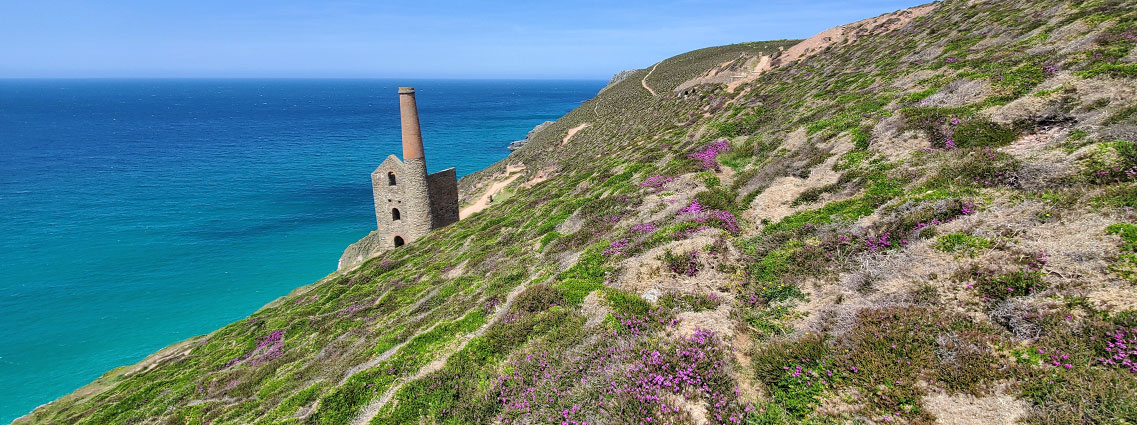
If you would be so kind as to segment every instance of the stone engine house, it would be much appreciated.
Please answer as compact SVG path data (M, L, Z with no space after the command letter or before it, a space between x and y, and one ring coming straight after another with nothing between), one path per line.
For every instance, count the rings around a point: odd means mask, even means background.
M400 87L398 91L400 104L403 157L402 162L392 153L371 175L378 233L382 239L377 249L388 250L409 243L435 229L454 223L459 220L458 191L455 167L450 168L428 175L427 170L414 91L413 87Z

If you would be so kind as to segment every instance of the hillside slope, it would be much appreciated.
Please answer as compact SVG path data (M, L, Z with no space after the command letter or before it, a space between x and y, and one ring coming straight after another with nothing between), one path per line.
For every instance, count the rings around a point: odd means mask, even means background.
M422 239L292 292L244 320L165 349L137 365L112 371L93 384L36 411L15 423L99 424L710 423L853 423L1137 423L1137 65L1137 1L966 1L958 0L850 24L816 47L794 50L792 40L698 50L636 71L538 134L509 158L460 182L465 202L475 200L496 183L512 179L490 207ZM782 49L807 53L785 58Z

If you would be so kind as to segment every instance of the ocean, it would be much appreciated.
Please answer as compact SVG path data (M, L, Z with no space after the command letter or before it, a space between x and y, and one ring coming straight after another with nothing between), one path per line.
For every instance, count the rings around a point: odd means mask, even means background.
M415 85L429 172L456 166L460 178L509 155L506 146L545 120L555 120L598 92L605 81L395 80L0 80L0 339L0 423L6 423L93 380L112 368L134 363L166 345L209 332L244 317L270 301L332 272L343 249L375 228L369 174L388 154L401 154L396 86Z

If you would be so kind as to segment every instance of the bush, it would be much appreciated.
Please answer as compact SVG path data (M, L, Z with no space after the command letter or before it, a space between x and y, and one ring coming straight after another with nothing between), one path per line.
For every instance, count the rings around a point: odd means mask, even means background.
M701 268L698 258L698 250L683 254L676 254L667 249L660 259L666 264L671 272L680 275L693 277L697 275Z
M717 187L710 190L701 192L695 195L695 199L703 209L722 210L734 212L737 208L735 200L735 194L727 189L721 187Z
M929 189L939 189L952 183L966 187L976 187L1015 186L1018 182L1018 173L1020 162L1009 154L984 148L983 150L966 152L959 160L949 162L930 183Z
M815 336L770 345L758 352L754 357L755 378L767 386L775 406L795 419L800 420L813 411L819 402L819 397L825 389L833 383L833 377L827 376L825 362L830 352L828 341L819 336ZM820 377L806 371L816 369Z
M543 311L555 305L563 304L564 300L564 296L560 291L545 283L539 283L530 286L520 293L514 301L511 309L515 312L535 313Z
M972 120L961 125L955 130L954 135L956 145L961 148L996 147L1006 146L1013 142L1018 136L1018 132L1011 128L985 120Z
M629 315L642 316L646 315L651 311L652 307L650 303L639 296L628 292L612 288L608 288L604 292L606 302L613 312L622 315Z

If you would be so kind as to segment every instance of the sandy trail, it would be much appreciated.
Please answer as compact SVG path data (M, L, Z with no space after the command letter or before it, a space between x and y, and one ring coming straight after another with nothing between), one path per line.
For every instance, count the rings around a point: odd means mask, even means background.
M657 96L656 92L651 88L648 85L646 81L649 76L654 72L659 63L656 63L646 75L641 80L641 84L646 90L650 92L652 96Z
M815 35L795 45L784 51L780 58L786 63L799 60L819 53L831 45L847 41L852 42L862 37L890 32L908 24L911 20L928 14L939 5L935 3L930 3L866 19L852 23L831 28Z
M496 182L489 187L474 203L460 210L459 219L465 219L471 215L484 210L489 206L491 198L517 179L523 175L519 172L525 169L525 165L509 165L506 169L506 174L508 177L504 180ZM570 136L573 131L570 130Z
M566 144L576 133L591 125L591 123L583 123L579 125L568 130L567 134L562 140L562 142L557 146L562 146Z

